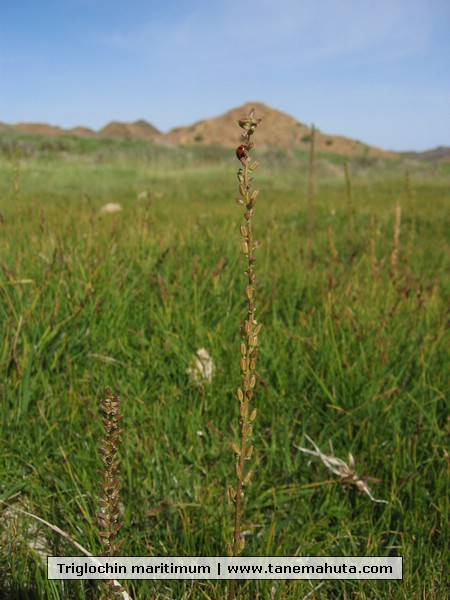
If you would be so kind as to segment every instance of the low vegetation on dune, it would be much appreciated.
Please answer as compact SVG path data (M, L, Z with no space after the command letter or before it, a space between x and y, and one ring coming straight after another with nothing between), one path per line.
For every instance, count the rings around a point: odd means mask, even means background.
M364 153L351 157L309 150L311 141L285 148L259 147L256 131L254 157L262 163L254 175L259 191L254 234L262 242L257 251L256 287L246 291L245 245L254 243L236 205L238 164L234 151L219 146L166 144L65 135L49 137L6 131L0 134L0 429L0 598L99 598L99 581L47 581L46 557L78 554L69 540L22 512L33 514L60 528L96 556L115 547L109 517L120 513L122 556L224 556L227 542L249 556L403 556L403 581L251 581L236 585L235 596L256 599L445 598L447 593L449 452L448 448L449 336L447 327L450 281L448 164ZM131 598L226 598L229 584L222 581L135 581L124 582ZM111 512L98 516L99 478L116 477L101 465L120 435L120 502L99 496ZM251 453L252 476L245 483L245 501L237 533L233 518L233 495L248 471L235 474L232 449ZM256 332L239 329L254 294L260 331L257 362L242 365ZM241 381L243 391L255 390L245 421L258 409L254 429L243 431L235 392ZM119 398L121 421L112 443L105 432L98 407L116 424ZM248 205L250 198L244 188L239 195Z

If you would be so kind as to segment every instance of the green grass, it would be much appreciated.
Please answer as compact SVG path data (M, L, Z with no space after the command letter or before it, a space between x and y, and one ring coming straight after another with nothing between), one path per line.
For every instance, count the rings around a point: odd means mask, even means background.
M235 389L239 384L239 326L245 309L243 268L238 228L241 211L235 206L237 161L224 149L184 148L170 149L139 143L68 139L63 149L49 138L3 136L0 146L0 370L0 497L57 525L94 553L102 552L96 534L98 438L103 434L97 405L106 384L121 396L124 432L122 448L125 555L222 555L232 532L232 509L225 490L235 480L230 442L237 438ZM258 367L262 383L257 385L254 470L244 511L247 555L403 555L404 581L326 581L310 598L446 598L448 555L448 332L445 328L449 286L448 167L425 164L410 169L414 200L406 198L403 181L404 163L351 164L354 213L353 259L349 258L348 211L342 161L339 157L319 157L312 267L307 271L306 156L273 151L255 155L263 161L257 176L260 193L254 227L262 246L257 255L257 307L263 327ZM45 566L28 544L41 531L53 555L74 555L71 544L22 517L4 522L0 540L0 593L9 598L97 598L97 582L48 582ZM331 439L337 457L355 456L357 472L380 480L370 484L374 495L390 503L374 504L365 496L336 482L323 466L294 448L307 445L306 432L325 452ZM134 598L218 598L226 596L226 582L134 581L128 586ZM314 589L311 582L253 581L241 590L243 598L299 599ZM213 384L199 391L185 374L194 351L205 346L217 364ZM403 204L397 282L388 275L397 201ZM12 152L19 146L22 153L18 174L19 193L14 193ZM125 210L121 214L100 216L99 209L105 202L120 202ZM331 233L338 257L333 261L327 241ZM136 200L141 190L148 190L152 203ZM223 258L227 266L216 273Z

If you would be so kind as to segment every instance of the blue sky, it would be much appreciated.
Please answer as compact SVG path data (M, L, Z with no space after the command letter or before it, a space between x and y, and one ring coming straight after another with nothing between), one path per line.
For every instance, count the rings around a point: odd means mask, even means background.
M111 120L130 121L144 118L163 131L223 113L249 100L261 101L329 134L341 134L390 150L424 150L440 145L450 145L450 0L196 0L0 0L0 122L13 123L21 121L45 122L66 127L83 125L98 129Z

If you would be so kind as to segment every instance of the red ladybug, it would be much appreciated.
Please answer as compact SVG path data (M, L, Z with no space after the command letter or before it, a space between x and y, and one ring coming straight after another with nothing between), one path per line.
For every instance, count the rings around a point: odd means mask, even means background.
M239 146L236 151L236 155L239 160L242 161L246 159L248 155L248 149L247 145L243 144Z

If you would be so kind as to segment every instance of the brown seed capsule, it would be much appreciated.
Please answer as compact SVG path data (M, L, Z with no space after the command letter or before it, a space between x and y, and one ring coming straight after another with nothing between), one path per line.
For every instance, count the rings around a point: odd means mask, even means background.
M253 346L251 347L257 346L257 336L256 336L252 334L249 337L248 342L249 346Z
M259 193L259 189L257 188L256 188L251 195L250 200L252 202L254 202L256 199Z
M239 464L236 464L235 466L236 474L239 480L240 479L242 478L242 472L240 467Z
M256 383L256 379L255 375L252 375L250 382L250 384L249 384L251 389L253 389L255 387Z
M262 327L262 326L261 322L260 324L257 324L255 328L253 333L255 334L253 335L258 335L258 334L260 331Z
M242 552L245 546L245 538L241 537L240 541L239 542L239 552Z
M236 492L234 488L231 486L229 486L228 489L228 493L231 500L234 501L236 496Z
M240 232L243 237L247 237L248 236L248 232L247 227L243 224L241 224L240 227Z
M244 485L245 484L248 483L252 475L252 471L250 471L252 470L248 471L243 480Z
M255 358L252 358L250 361L250 362L249 366L252 371L255 370L256 366L256 362Z
M252 300L253 298L253 291L251 287L247 287L245 290L245 295L248 300Z
M259 166L260 162L261 161L254 161L249 167L249 168L252 172L254 170Z
M240 198L236 198L235 201L237 205L242 206L244 205L244 201Z
M245 197L246 197L246 188L242 182L239 187L239 191L242 196Z
M245 358L241 358L240 365L241 371L244 373L246 373L247 369L247 362Z
M249 439L252 435L253 431L253 427L252 425L248 425L246 429L246 435Z
M249 130L248 129L251 125L251 119L247 117L242 117L244 118L239 119L238 123L241 128L245 130Z
M249 460L252 455L254 450L254 446L252 445L247 449L245 457L247 460L248 458Z
M245 255L248 255L249 253L249 248L248 244L246 240L242 240L242 250Z
M254 421L257 415L257 409L253 409L252 413L251 414L249 419L251 422Z
M226 551L227 555L231 557L233 554L232 548L230 543L227 543L226 546Z
M238 457L240 454L240 450L236 443L233 442L231 445L233 451Z
M240 352L242 356L245 356L247 352L247 348L245 343L243 341L240 345Z
M243 392L241 388L238 388L237 391L237 398L239 402L243 402L244 399Z

